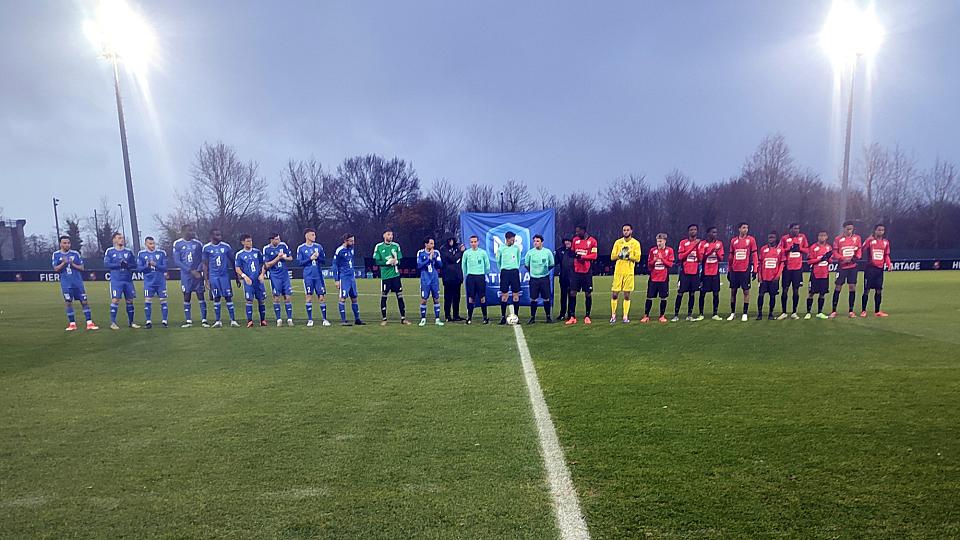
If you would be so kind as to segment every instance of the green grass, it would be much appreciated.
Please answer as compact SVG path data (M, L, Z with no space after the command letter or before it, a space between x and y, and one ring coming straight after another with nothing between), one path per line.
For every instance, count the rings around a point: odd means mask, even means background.
M196 537L257 538L556 537L528 400L511 331L493 326L322 328L172 329L65 334L62 306L54 284L0 284L0 537ZM593 327L536 326L523 328L594 538L650 537L943 538L960 536L960 424L960 272L891 273L885 298L891 319L609 325L608 279L597 279ZM376 281L362 281L362 311L368 320L377 320ZM97 322L107 322L106 287L88 283ZM636 294L632 316L639 320L643 294ZM172 323L183 320L178 301L173 301Z

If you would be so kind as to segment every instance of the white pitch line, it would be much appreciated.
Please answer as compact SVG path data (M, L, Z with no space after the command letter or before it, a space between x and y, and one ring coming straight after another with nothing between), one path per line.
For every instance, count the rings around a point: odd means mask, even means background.
M538 430L541 453L543 457L546 475L550 488L557 525L562 540L589 540L590 535L580 507L578 496L572 482L570 471L567 467L563 450L559 442L547 405L545 401L522 329L519 325L513 325L514 332L530 400Z

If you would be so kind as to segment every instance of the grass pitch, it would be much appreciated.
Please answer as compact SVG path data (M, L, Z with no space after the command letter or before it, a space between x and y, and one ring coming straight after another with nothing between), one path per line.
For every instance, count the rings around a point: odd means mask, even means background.
M0 537L92 537L143 536L247 538L556 537L556 529L512 331L493 326L306 328L107 330L107 286L87 284L100 332L67 334L56 284L0 284ZM523 328L593 537L861 537L940 538L960 536L960 425L960 308L960 272L891 273L884 300L890 319L609 325L608 279L597 279L593 327L532 326ZM378 320L377 281L361 281L362 311L369 323ZM180 302L172 298L171 323L182 321ZM639 320L643 294L636 294L632 317ZM303 318L302 296L297 298L296 316ZM415 294L417 281L407 282L408 296Z

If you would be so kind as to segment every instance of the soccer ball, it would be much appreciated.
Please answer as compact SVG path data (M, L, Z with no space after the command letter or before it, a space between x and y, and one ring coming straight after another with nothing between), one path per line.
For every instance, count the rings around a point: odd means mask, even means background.
M515 325L519 322L519 318L516 314L512 314L507 317L507 323L511 325Z

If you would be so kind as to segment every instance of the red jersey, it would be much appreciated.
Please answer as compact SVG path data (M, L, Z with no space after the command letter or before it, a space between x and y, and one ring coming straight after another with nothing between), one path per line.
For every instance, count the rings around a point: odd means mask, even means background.
M677 254L678 260L682 261L682 270L684 274L695 275L699 273L699 265L701 261L699 249L701 241L698 239L691 240L688 238L681 241L678 246Z
M703 261L703 271L704 275L714 276L719 274L719 265L720 261L724 256L724 251L722 241L717 240L712 242L704 241L700 241L699 252L700 259Z
M739 272L748 271L752 262L752 264L755 272L758 266L757 249L758 247L755 238L749 235L745 237L736 236L730 242L730 251L728 255L729 271L735 271Z
M783 268L783 263L785 252L781 245L773 246L765 245L760 251L759 255L760 263L760 276L762 281L771 281L779 279Z
M816 243L808 248L808 260L813 278L829 278L829 263L832 253L832 247L828 244L822 244Z
M674 252L671 247L667 246L662 249L654 247L649 251L648 258L648 268L650 271L651 280L655 282L665 282L668 278L669 269L673 266L675 259Z
M839 262L839 269L849 269L856 268L857 264L856 261L861 258L861 251L862 243L859 235L854 234L849 237L842 235L836 237L833 246L833 256L835 260ZM844 264L843 259L848 257L852 259Z
M789 270L798 270L802 269L803 259L809 247L807 237L802 233L794 237L789 235L785 235L781 238L780 247L785 251L786 263L785 268Z
M572 251L576 254L581 256L573 260L574 272L583 274L591 272L591 263L598 258L598 245L597 241L594 237L590 236L584 239L575 236L572 241Z
M870 264L883 270L884 266L892 269L892 262L890 258L890 245L888 240L884 239L877 239L872 236L863 244L863 248L867 251L867 257Z

